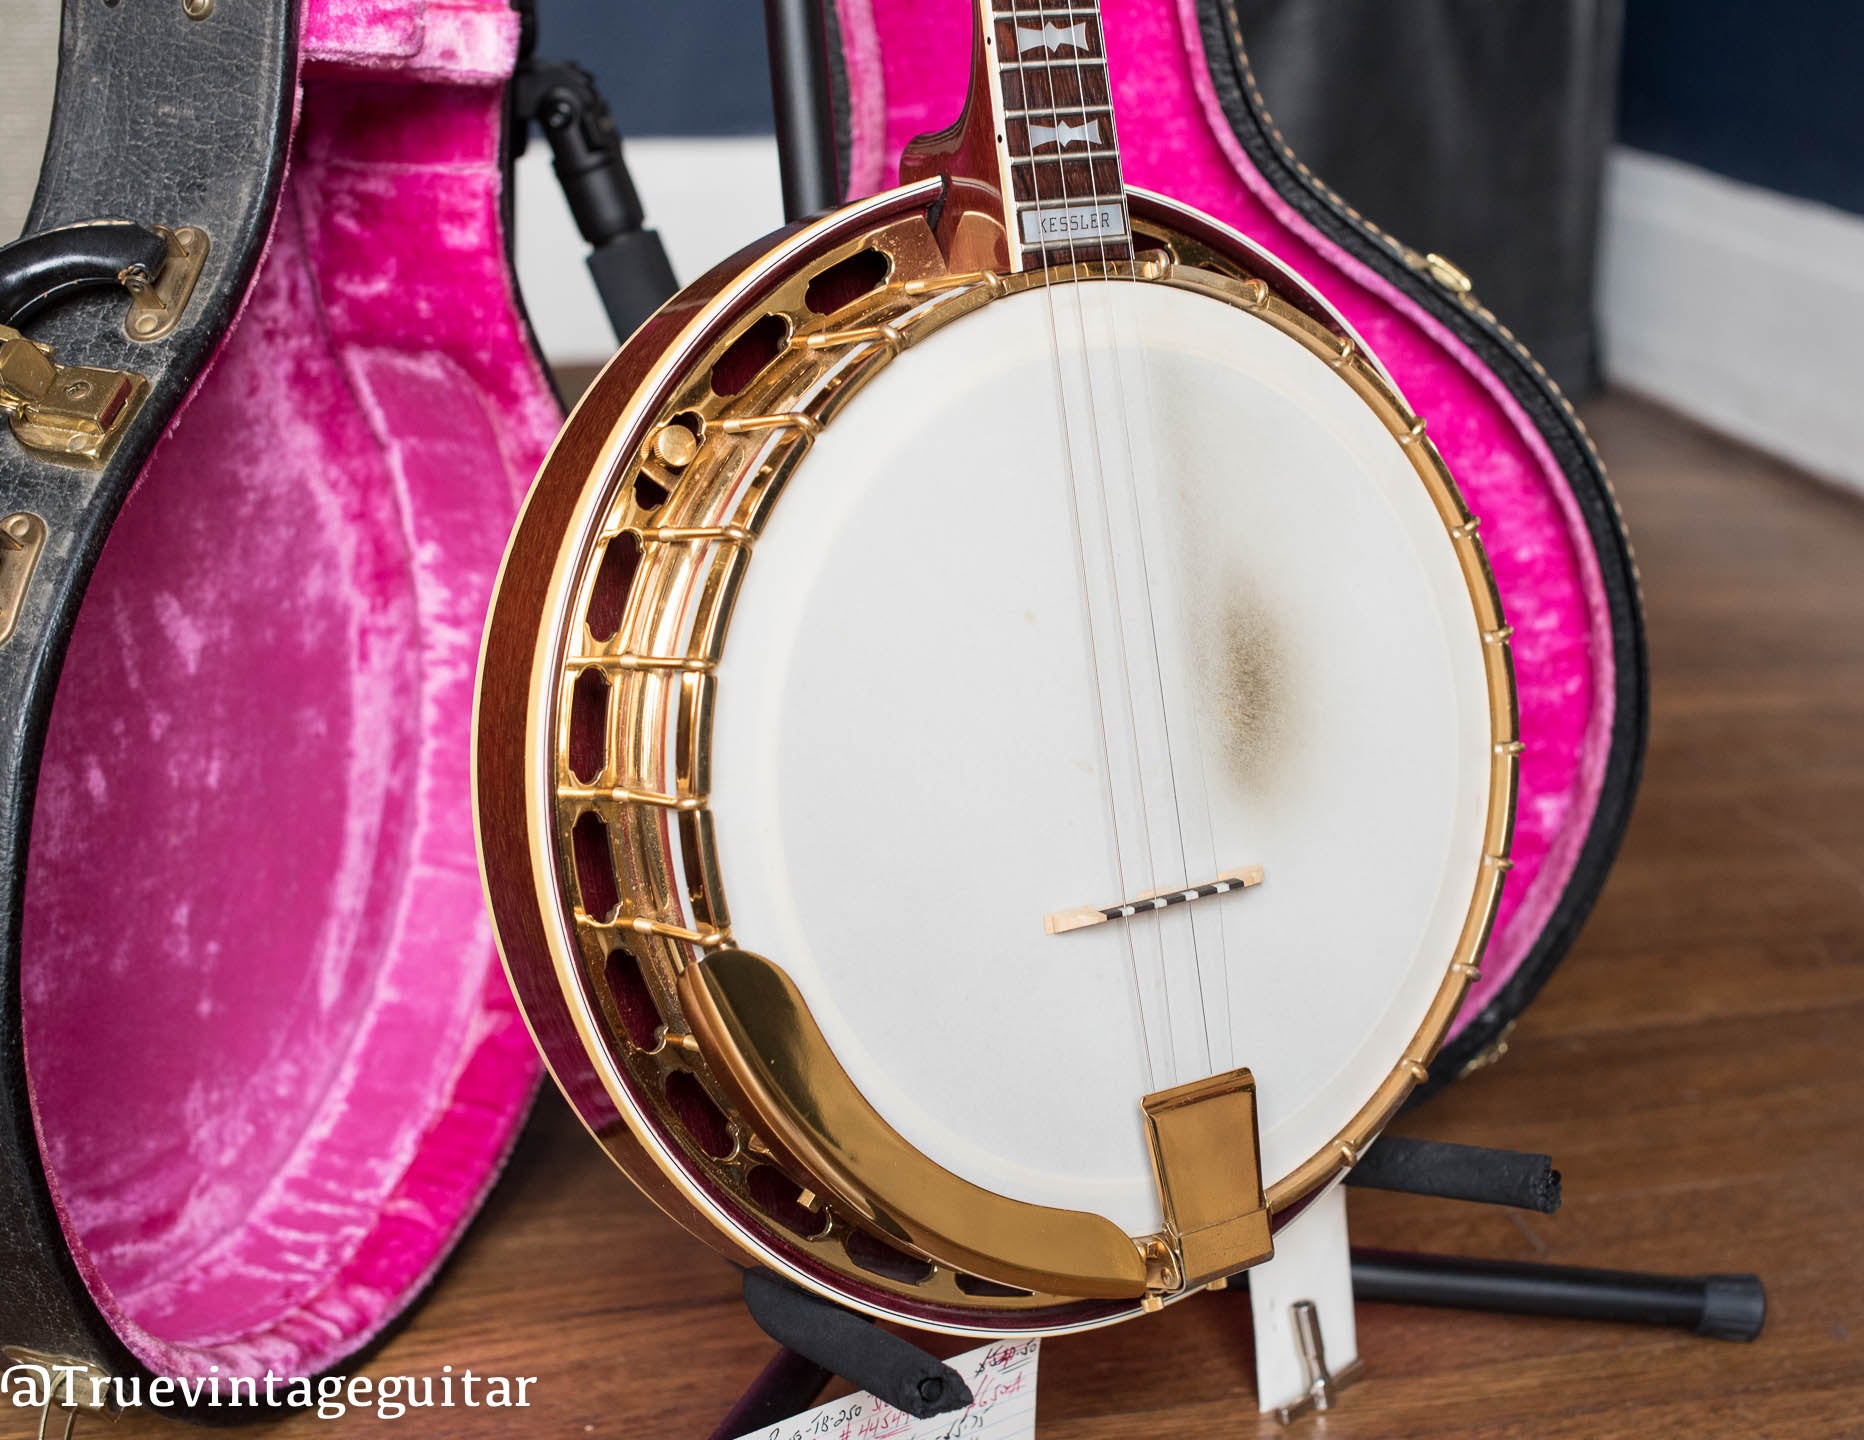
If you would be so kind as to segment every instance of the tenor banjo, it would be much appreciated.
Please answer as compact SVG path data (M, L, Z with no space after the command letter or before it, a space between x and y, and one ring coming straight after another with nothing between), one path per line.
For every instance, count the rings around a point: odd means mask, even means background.
M1475 525L1417 416L1350 328L1287 267L1205 216L1123 184L1097 8L978 0L972 94L959 124L912 147L898 189L780 232L719 266L646 323L599 376L547 458L509 548L481 660L475 788L484 875L510 977L559 1084L609 1153L671 1215L717 1248L869 1314L950 1332L1062 1332L1147 1312L1268 1258L1278 1229L1354 1164L1428 1068L1479 960L1507 862L1519 746L1507 630Z

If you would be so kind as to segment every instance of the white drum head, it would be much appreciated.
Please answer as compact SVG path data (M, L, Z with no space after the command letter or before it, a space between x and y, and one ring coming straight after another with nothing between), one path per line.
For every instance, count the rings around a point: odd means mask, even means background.
M1455 547L1405 451L1337 372L1268 322L1208 296L1156 284L1089 282L1012 295L926 338L881 372L826 429L781 499L746 571L719 673L711 802L735 940L789 972L851 1078L885 1119L929 1158L979 1185L1026 1202L1099 1212L1138 1236L1162 1221L1139 1104L1145 1094L1243 1065L1255 1072L1265 1183L1281 1179L1338 1135L1403 1057L1452 959L1481 863L1492 754L1482 638ZM1045 915L1202 883L1249 864L1264 867L1260 886L1063 934L1045 934Z

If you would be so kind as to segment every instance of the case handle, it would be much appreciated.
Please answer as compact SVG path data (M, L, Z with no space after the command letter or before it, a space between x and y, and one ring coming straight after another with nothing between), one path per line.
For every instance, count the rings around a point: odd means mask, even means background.
M0 247L0 324L16 328L38 311L76 290L150 283L162 270L169 256L169 239L163 232L130 221L108 220L69 225L28 235Z
M170 263L173 236L129 221L97 221L62 227L30 235L0 247L0 413L5 413L17 438L30 449L59 459L98 462L105 458L147 392L147 379L135 372L59 363L51 346L26 337L17 327L36 313L78 291L119 285L134 294L151 292Z

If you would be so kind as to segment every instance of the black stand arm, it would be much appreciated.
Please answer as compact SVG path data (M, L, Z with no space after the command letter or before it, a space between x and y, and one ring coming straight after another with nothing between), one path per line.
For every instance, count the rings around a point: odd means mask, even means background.
M787 1348L781 1348L712 1433L710 1440L732 1440L770 1428L810 1407L833 1377L833 1371Z
M677 291L678 285L660 236L646 226L643 208L624 161L620 138L607 105L589 74L576 64L524 57L513 79L512 102L516 125L514 149L520 151L528 122L538 122L552 151L553 166L575 222L592 251L586 261L617 339L625 339Z
M962 1376L916 1346L885 1331L867 1319L758 1269L743 1274L743 1298L754 1321L782 1347L719 1425L710 1440L730 1440L774 1424L808 1407L836 1374L914 1417L925 1418L962 1409L974 1399Z
M1549 1156L1440 1142L1388 1136L1380 1138L1346 1177L1349 1185L1480 1203L1497 1204L1549 1214L1559 1209L1562 1196L1560 1176Z
M1357 1300L1440 1306L1483 1311L1677 1326L1707 1337L1735 1341L1751 1341L1761 1332L1767 1311L1763 1283L1753 1273L1680 1276L1353 1249L1352 1283Z
M822 0L765 0L765 23L785 217L790 222L834 207L841 199L829 72L827 19Z
M801 1390L813 1370L821 1372L808 1399L818 1392L830 1374L837 1374L909 1415L924 1418L964 1408L974 1399L964 1380L952 1369L909 1342L887 1332L865 1318L792 1285L767 1272L751 1268L743 1274L744 1302L754 1321L785 1350L763 1374L740 1408L768 1383L771 1392ZM787 1355L811 1367L786 1362Z

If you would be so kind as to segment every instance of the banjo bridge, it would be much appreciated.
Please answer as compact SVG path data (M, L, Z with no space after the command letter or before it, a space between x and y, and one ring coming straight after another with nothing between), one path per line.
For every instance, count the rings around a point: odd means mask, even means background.
M1144 913L1151 913L1189 902L1256 886L1263 882L1264 870L1259 864L1222 872L1215 880L1196 886L1148 891L1130 900L1103 907L1088 906L1051 913L1044 917L1044 931L1052 936Z

